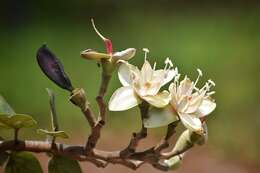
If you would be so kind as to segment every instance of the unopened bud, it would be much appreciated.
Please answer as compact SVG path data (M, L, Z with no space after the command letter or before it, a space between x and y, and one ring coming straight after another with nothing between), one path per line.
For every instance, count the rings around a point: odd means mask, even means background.
M100 53L95 51L91 49L88 49L81 52L81 57L86 58L84 59L95 60L100 61L102 59L107 59L111 58L111 56L107 54L103 53Z
M74 104L78 106L82 109L84 109L86 104L86 102L85 91L81 88L77 88L73 90L71 94L70 101Z
M182 160L182 155L183 154L179 155L173 157L169 159L164 161L164 163L168 166L170 170L176 170L181 166Z
M204 122L202 126L203 126L203 133L199 134L194 132L190 132L191 134L190 133L190 138L191 142L196 143L194 144L202 145L206 143L208 138L208 131L206 123Z

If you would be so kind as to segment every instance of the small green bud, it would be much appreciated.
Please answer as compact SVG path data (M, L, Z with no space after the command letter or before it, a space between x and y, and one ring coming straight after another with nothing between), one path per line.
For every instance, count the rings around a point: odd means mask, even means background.
M190 139L190 135L191 135L190 131L188 129L186 130L181 134L176 143L174 149L173 147L173 151L175 151L177 153L185 151L192 147L193 147L193 143Z
M199 134L194 132L189 132L191 133L190 136L190 140L194 143L200 145L202 145L206 143L208 138L208 131L206 123L204 122L202 126L203 126L203 133Z
M74 89L71 93L70 101L74 104L78 106L82 109L86 108L85 107L86 102L86 98L84 89L80 88L75 88L77 89Z
M168 166L170 170L176 170L181 166L182 160L182 155L178 155L176 156L175 156L169 159L164 161L164 163Z

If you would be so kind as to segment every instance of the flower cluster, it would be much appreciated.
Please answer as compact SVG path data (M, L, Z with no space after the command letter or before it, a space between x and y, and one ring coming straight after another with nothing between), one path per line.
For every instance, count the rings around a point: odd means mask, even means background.
M210 96L216 92L210 90L215 84L212 80L208 80L202 88L198 88L197 85L199 79L202 75L202 71L199 69L197 70L199 74L195 82L191 81L186 75L183 80L179 82L181 76L178 71L177 67L173 68L173 63L168 57L165 61L165 68L156 70L156 62L152 67L147 59L148 49L144 49L145 53L145 61L140 71L137 67L123 60L120 61L120 65L118 71L118 76L120 81L123 86L115 91L111 97L109 103L109 111L123 111L139 105L143 102L147 102L150 106L149 111L149 117L143 120L144 126L148 128L153 128L167 125L175 121L181 121L186 128L199 134L203 133L203 123L205 119L204 117L210 114L216 107L216 103ZM167 90L160 91L161 87L172 81L167 92Z

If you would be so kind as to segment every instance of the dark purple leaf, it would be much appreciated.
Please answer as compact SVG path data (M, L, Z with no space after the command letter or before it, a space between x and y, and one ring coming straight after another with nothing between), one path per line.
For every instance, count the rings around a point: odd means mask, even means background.
M59 86L64 89L69 90L67 91L72 91L73 89L72 85L69 78L64 71L63 67L61 63L57 57L50 51L46 45L44 45L38 49L37 54L37 60L40 67L47 77Z

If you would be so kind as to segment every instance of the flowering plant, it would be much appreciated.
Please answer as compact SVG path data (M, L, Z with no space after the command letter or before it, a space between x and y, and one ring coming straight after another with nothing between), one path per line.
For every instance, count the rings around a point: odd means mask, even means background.
M101 82L98 94L96 98L99 109L98 117L94 114L87 99L83 88L75 88L60 61L54 53L45 45L41 46L38 50L36 56L38 64L45 75L59 87L66 90L70 93L70 101L81 110L87 121L91 129L84 146L78 145L67 145L56 142L56 138L69 138L66 132L60 129L55 104L55 95L49 88L47 91L50 99L51 117L51 130L41 129L36 130L38 133L47 136L47 140L43 141L36 140L32 141L19 139L19 133L22 128L28 128L37 124L31 115L17 114L5 100L3 97L0 97L0 129L14 129L14 138L11 140L7 140L0 137L0 165L4 164L7 173L25 173L43 172L38 160L30 152L46 152L50 158L48 169L50 173L65 172L82 173L79 162L87 161L92 163L99 167L105 167L110 163L123 165L132 169L136 169L145 163L149 163L155 168L164 171L177 169L180 165L184 155L188 150L196 144L201 145L206 142L208 134L206 123L206 116L213 112L217 105L211 96L216 92L210 90L215 84L212 80L208 80L201 88L197 87L199 80L202 75L202 71L198 69L199 74L197 78L194 82L186 76L180 81L181 76L177 67L174 66L170 58L166 58L164 68L158 70L154 62L153 68L148 60L148 49L144 48L145 55L143 64L141 69L129 62L135 55L136 49L130 48L117 52L113 52L112 41L103 36L97 29L92 19L93 27L98 36L103 40L106 48L106 53L102 53L89 49L82 51L81 55L84 59L97 61L102 66ZM104 151L96 148L96 145L101 135L101 131L106 122L107 105L104 99L111 77L118 70L118 77L122 86L115 91L110 98L108 104L109 111L124 111L136 106L140 109L141 119L141 129L130 138L128 146L119 151ZM138 143L147 136L147 128L167 126L166 134L158 144L142 151L137 151ZM164 149L168 148L171 141L171 137L175 134L175 128L181 123L186 128L179 137L174 147L169 151L165 153ZM168 91L162 88L169 84Z

